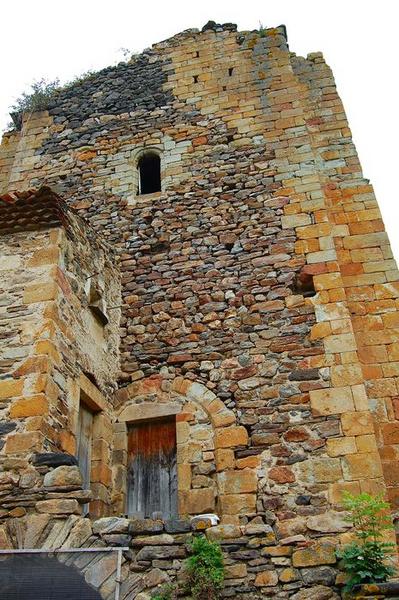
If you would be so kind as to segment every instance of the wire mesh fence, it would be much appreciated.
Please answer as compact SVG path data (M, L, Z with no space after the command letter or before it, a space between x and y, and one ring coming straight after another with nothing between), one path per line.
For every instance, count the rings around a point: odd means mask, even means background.
M0 550L0 600L119 600L119 592L122 552L125 548L89 548L58 550Z

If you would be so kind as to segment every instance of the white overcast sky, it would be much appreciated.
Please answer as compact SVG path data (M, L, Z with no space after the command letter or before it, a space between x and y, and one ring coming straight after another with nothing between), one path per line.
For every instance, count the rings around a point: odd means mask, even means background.
M0 131L8 123L8 108L35 78L58 79L64 82L90 69L98 69L123 60L122 47L136 53L187 28L200 28L210 19L220 22L234 22L242 30L276 26L283 23L287 26L290 50L304 56L309 52L322 51L334 74L348 117L365 175L374 185L395 254L399 260L399 213L397 188L399 131L398 100L399 81L398 60L399 3L395 0L215 0L107 0L69 0L65 2L54 0L0 0L0 54L1 58Z

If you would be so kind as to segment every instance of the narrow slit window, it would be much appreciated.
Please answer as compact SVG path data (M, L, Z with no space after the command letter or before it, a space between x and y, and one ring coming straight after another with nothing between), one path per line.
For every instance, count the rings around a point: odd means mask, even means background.
M84 489L90 489L91 485L91 459L92 451L93 433L94 413L86 406L81 401L79 409L78 431L77 440L77 458L82 477L82 484ZM83 513L86 514L89 512L89 505L85 504L83 507Z
M228 69L228 75L231 77L233 75L234 69L235 68L231 67Z
M171 417L131 425L128 432L128 469L127 492L127 512L129 516L146 517L153 517L154 513L165 519L177 516L177 477L176 454L176 417Z
M138 162L139 178L140 185L139 190L139 194L143 195L161 191L161 170L160 157L158 154L151 152L143 155Z
M195 84L198 83L198 77L199 77L198 75L194 75L193 77L193 81Z

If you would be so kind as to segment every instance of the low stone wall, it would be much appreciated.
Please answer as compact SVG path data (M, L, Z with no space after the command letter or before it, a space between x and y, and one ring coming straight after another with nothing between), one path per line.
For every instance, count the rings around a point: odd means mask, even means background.
M350 600L350 598L354 600L382 600L386 598L390 598L398 600L399 598L399 582L386 582L388 583L374 584L369 584L361 586L361 588L353 593L354 594L346 599L344 595L345 600Z
M7 525L0 530L0 544L2 549L21 547L25 548L62 549L85 547L130 547L123 554L120 600L149 600L154 593L167 583L177 581L183 593L185 579L184 562L188 555L192 536L204 533L209 539L220 541L223 550L226 574L224 597L258 600L264 597L299 600L336 600L340 596L331 588L335 578L335 559L334 544L311 545L298 536L277 541L272 527L257 517L241 528L231 525L209 526L208 520L201 520L191 526L188 520L165 521L149 519L140 520L111 517L105 517L93 522L86 518L72 514L41 512L7 520ZM116 562L106 554L92 556L81 569L87 581L96 587L103 598L107 598L116 576ZM58 504L58 512L68 507ZM48 509L54 510L54 504L48 504Z
M1 473L0 481L0 495L2 502L0 533L0 549L50 549L124 547L122 568L120 600L145 600L150 598L153 591L166 583L177 581L184 591L184 563L190 551L190 541L193 535L205 534L208 539L219 541L224 555L226 574L224 597L252 599L271 598L302 600L309 598L332 600L340 597L333 591L336 578L335 539L308 540L301 534L284 537L275 525L276 519L271 511L241 517L240 524L224 524L212 526L209 519L180 519L165 521L150 519L130 519L119 517L105 517L95 521L82 517L82 506L90 497L90 490L82 490L79 469L74 464L51 467L51 455L36 455L33 464L19 476L12 470ZM87 581L97 588L103 598L107 598L116 576L116 562L107 555L100 556L96 554L80 569Z

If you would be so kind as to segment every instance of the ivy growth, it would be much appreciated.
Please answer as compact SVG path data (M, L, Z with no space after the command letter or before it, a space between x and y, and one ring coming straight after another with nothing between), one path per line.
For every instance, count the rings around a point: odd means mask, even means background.
M348 574L345 590L350 592L355 586L367 583L380 583L386 581L395 571L389 563L389 556L393 553L394 543L383 542L384 532L394 529L388 512L389 504L384 501L382 494L375 497L365 493L355 496L345 492L344 497L344 507L349 513L347 520L352 522L357 540L345 546L336 553L341 560L342 569Z
M205 536L195 537L190 546L192 553L186 562L186 570L188 578L188 588L194 600L217 600L220 596L224 580L224 567L222 550L218 543L210 541Z

